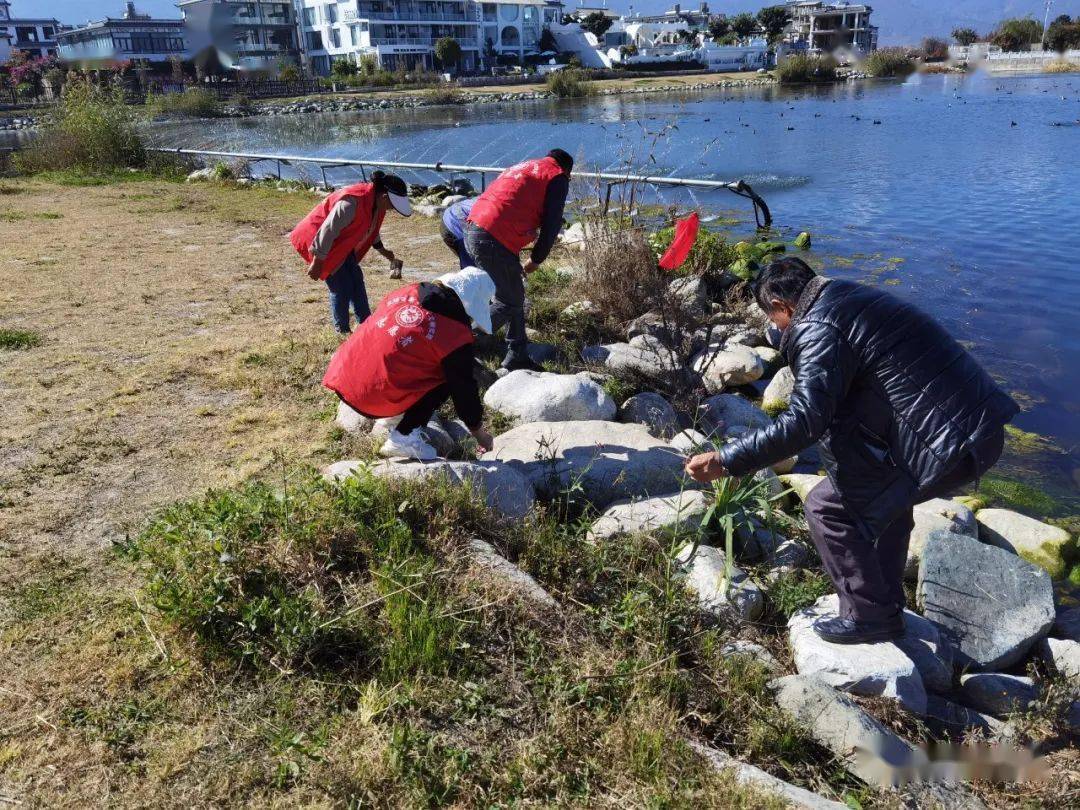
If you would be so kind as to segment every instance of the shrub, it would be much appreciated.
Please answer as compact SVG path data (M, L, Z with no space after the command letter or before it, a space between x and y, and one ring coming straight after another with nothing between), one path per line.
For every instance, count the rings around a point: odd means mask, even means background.
M80 171L101 173L119 169L145 166L146 153L129 107L124 102L123 90L119 87L102 88L80 79L67 84L61 101L48 124L14 160L17 171L28 173L75 169Z
M961 46L968 47L979 40L979 35L974 29L965 27L953 29L951 35L956 42Z
M948 59L949 56L948 43L943 40L932 37L928 37L923 40L921 48L925 59L929 61L942 61Z
M205 88L194 87L185 89L182 93L172 93L153 96L149 96L146 103L155 115L166 115L170 114L198 118L218 117L221 113L221 106L216 94Z
M878 78L903 77L912 74L916 69L915 60L908 56L904 49L898 48L886 48L877 50L869 55L864 62L863 68L870 76Z
M467 102L467 95L458 88L454 87L444 87L427 91L426 98L429 103L437 105L448 104L463 104Z
M702 228L699 232L694 244L681 270L705 278L717 286L722 282L727 270L738 257L733 247L718 233ZM674 238L675 231L674 227L668 227L657 232L649 239L658 259L667 250Z
M279 80L286 82L295 82L301 80L301 74L297 67L291 64L285 64L280 68L278 76Z
M564 69L547 75L546 84L547 90L557 96L563 98L588 96L591 92L591 88L585 78L585 74L582 70L571 68Z
M801 54L796 54L788 58L778 65L775 72L778 81L783 84L787 84L836 81L837 62L830 56L812 56Z
M1012 52L1028 51L1033 43L1041 42L1043 37L1043 24L1029 17L1007 19L1001 22L990 38L990 42L1005 51Z

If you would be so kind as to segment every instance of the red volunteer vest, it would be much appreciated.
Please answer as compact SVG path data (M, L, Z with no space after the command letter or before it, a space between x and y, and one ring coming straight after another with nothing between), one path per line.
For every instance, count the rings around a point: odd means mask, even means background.
M485 230L510 251L516 254L537 238L542 219L543 209L547 187L552 180L564 172L553 158L546 157L520 163L505 170L479 197L473 207L468 220Z
M446 382L441 363L447 355L473 341L472 330L458 321L426 310L418 303L418 283L389 293L375 310L335 352L323 379L323 385L338 394L348 405L367 416L382 418L401 414L432 389Z
M339 234L326 257L320 279L324 280L344 262L350 252L355 250L359 260L363 259L373 243L378 239L385 212L379 214L372 229L372 212L374 201L374 186L369 183L358 183L341 189L331 194L322 201L294 228L290 235L291 244L308 264L312 261L311 245L324 222L338 202L345 197L355 197L359 205L354 221Z

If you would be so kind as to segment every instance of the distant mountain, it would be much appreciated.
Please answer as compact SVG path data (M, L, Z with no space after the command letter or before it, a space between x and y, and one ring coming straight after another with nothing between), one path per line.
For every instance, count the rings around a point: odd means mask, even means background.
M916 44L924 37L932 35L947 38L955 27L973 27L982 34L991 31L1000 20L1009 17L1030 15L1042 21L1045 10L1045 0L865 0L874 8L873 19L880 29L880 43L885 44ZM634 11L648 14L661 13L675 5L671 0L610 0L609 7L626 13L632 6ZM713 12L731 14L746 10L754 10L769 3L759 0L713 0L708 4ZM1055 0L1051 10L1051 19L1061 14L1080 15L1080 0ZM698 2L682 0L683 8L698 8ZM576 0L566 0L568 10L577 4ZM594 6L601 4L593 0L589 0L586 5Z

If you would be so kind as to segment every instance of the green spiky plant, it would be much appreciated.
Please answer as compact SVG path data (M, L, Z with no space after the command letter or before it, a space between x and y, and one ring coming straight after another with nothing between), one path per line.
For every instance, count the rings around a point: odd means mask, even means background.
M750 477L725 477L712 483L713 501L702 520L702 528L721 533L724 539L725 561L725 593L730 588L733 578L734 539L741 529L748 535L753 535L756 520L764 520L766 526L771 526L773 519L773 505L786 495L787 491L774 496L769 494L767 480Z

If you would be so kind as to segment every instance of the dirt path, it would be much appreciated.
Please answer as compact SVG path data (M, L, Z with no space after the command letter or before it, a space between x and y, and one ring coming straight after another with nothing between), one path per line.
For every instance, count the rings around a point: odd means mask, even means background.
M0 192L0 328L32 331L41 344L24 350L0 349L0 586L19 558L57 551L67 554L102 547L139 524L153 507L263 471L279 453L291 460L326 458L331 451L333 399L317 384L336 339L329 327L325 286L308 280L285 234L313 204L314 196L258 189L152 182L82 187L8 180ZM406 259L407 270L426 275L452 268L432 220L390 218L384 230L386 242ZM366 270L372 302L391 287L382 258L374 255Z

